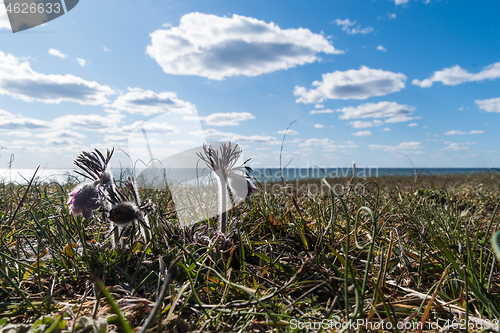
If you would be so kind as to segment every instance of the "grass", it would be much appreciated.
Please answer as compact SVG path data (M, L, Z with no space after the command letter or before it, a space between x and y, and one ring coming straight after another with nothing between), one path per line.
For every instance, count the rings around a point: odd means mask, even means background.
M205 227L209 238L214 239L215 218L186 228L178 222L170 193L165 190L141 190L142 199L152 199L156 208L149 216L153 236L150 244L145 244L128 229L123 234L125 247L112 249L109 228L97 211L89 221L70 214L65 203L74 183L65 185L39 183L36 179L29 185L0 182L0 330L30 328L36 332L66 331L71 332L139 331L170 332L211 331L215 332L320 331L334 327L347 330L384 328L389 331L413 331L421 325L422 330L469 327L469 331L478 331L500 319L500 275L490 240L493 233L499 229L500 174L472 175L328 179L328 184L318 181L294 183L260 184L255 194L229 212L230 227L236 230L226 246L200 241Z

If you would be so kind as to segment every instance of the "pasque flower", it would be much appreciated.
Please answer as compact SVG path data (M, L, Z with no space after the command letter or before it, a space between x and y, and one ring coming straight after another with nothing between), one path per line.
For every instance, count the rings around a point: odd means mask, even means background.
M242 153L237 144L234 147L230 142L227 144L223 143L219 150L215 150L212 146L203 145L204 154L200 153L197 154L206 165L210 169L215 173L218 184L219 232L225 234L227 229L226 198L228 185L234 195L241 199L248 197L252 193L255 188L250 181L249 175L253 170L249 167L244 165L249 161L247 160L237 167L236 164Z
M139 208L135 204L131 202L122 202L114 205L109 212L109 218L112 222L121 227L126 226L132 224L136 221L141 217L141 212Z
M75 172L93 181L92 182L78 185L69 195L69 199L67 203L73 215L82 214L87 219L91 218L93 210L102 206L106 198L106 191L113 185L113 178L111 173L108 168L108 164L110 160L114 150L108 151L105 158L96 148L95 152L83 152L76 158L74 162L81 170Z
M92 215L92 211L100 207L103 201L105 196L102 190L100 182L97 181L90 184L81 184L74 189L69 195L69 199L67 203L69 206L72 215L76 215L81 213L88 220Z

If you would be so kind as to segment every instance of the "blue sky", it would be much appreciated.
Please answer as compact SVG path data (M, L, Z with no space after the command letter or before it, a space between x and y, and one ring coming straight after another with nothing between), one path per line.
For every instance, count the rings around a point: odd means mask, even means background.
M285 129L292 123L283 146L283 163L292 166L346 167L350 166L411 167L410 159L416 167L499 167L498 128L500 121L500 4L496 1L390 0L280 1L104 1L82 0L72 11L41 26L12 34L4 7L0 7L0 152L0 168L7 167L11 154L15 154L14 167L69 168L78 152L95 148L120 147L134 158L146 158L148 154L138 131L142 126L147 132L154 157L161 158L198 146L203 142L230 141L239 144L253 167L279 166L280 149Z

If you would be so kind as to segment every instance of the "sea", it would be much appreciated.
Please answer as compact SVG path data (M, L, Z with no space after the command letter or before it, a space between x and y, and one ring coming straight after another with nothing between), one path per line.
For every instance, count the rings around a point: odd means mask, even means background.
M329 178L351 178L354 172L355 177L409 176L422 175L440 175L497 173L500 170L493 168L389 168L365 167L358 167L354 169L351 167L337 167L333 168L285 168L282 170L279 168L255 168L250 176L260 182L273 182L285 180L291 181L312 179ZM75 173L73 169L47 169L41 168L35 173L35 169L20 169L12 168L10 169L0 169L0 181L4 183L12 182L22 184L26 184L33 178L39 183L47 183L54 182L62 184L70 182L77 183L82 181L83 177ZM205 173L191 169L163 169L163 175L168 179L174 179L188 182L200 177ZM126 179L127 176L133 174L130 170L114 169L112 171L116 179ZM136 171L136 176L140 175L140 171Z

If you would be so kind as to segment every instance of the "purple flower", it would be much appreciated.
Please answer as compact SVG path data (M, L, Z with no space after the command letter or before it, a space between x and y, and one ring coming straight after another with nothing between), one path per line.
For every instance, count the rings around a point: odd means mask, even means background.
M100 188L99 182L95 182L91 184L81 184L74 189L69 195L69 199L67 203L70 207L71 214L76 215L81 213L88 220L92 215L92 211L100 207L104 199L104 195Z

